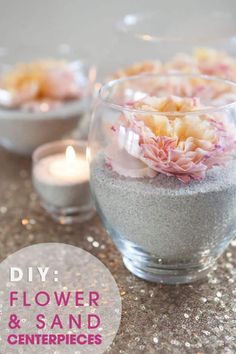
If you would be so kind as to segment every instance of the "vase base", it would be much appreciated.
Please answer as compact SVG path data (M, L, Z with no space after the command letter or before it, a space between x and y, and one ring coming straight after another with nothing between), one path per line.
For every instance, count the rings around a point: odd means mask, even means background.
M183 252L179 249L175 251L164 247L156 247L157 252L151 252L137 244L125 238L108 223L106 218L97 204L97 209L102 218L103 223L105 226L107 231L111 236L116 246L123 256L123 261L126 268L132 273L138 277L151 282L167 284L185 284L194 282L205 278L210 271L220 253L217 247L211 255L207 252L197 249L190 252ZM224 246L220 245L220 249L225 248L227 244L224 241ZM165 251L161 253L160 248Z
M136 276L142 279L152 282L167 284L184 284L194 282L203 278L208 274L211 269L212 264L206 266L189 268L187 269L173 269L166 267L162 267L155 265L151 261L149 265L146 259L145 263L134 261L126 257L123 257L123 261L126 268L132 273Z

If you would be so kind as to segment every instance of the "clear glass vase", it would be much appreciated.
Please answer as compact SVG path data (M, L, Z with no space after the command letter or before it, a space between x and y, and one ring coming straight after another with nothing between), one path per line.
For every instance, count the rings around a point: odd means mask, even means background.
M168 75L153 75L136 76L112 81L101 88L95 105L90 132L88 153L90 158L91 186L98 212L106 229L122 254L125 266L134 274L146 280L173 284L191 282L205 276L215 261L223 252L236 233L236 162L234 158L235 148L236 87L233 83L205 76L176 74Z

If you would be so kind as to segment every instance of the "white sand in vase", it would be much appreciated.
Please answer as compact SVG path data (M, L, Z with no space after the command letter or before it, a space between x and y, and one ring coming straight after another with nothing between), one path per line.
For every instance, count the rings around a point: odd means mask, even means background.
M218 255L217 249L228 242L236 230L236 160L230 161L226 167L216 167L208 171L206 178L201 181L192 181L187 185L173 177L168 177L163 174L159 174L154 178L145 178L141 179L127 178L120 176L105 165L103 155L98 155L94 160L91 167L91 181L98 206L109 223L109 227L116 231L121 237L133 242L138 245L144 250L158 257L165 263L184 263L190 260L198 262L211 251L211 256Z

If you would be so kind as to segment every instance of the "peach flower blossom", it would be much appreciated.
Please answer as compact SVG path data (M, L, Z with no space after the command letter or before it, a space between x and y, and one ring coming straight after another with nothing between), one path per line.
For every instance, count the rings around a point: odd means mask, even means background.
M51 107L55 106L54 101L78 98L81 94L77 84L75 74L70 67L70 64L65 61L55 60L40 60L34 62L16 65L11 71L1 78L0 88L9 94L10 99L8 103L8 107L21 107L23 104L26 108L29 102L32 107L31 101L36 106L38 101L43 99L52 101Z
M160 61L156 61L152 60L154 61L148 61L138 62L123 69L121 69L114 73L113 78L114 79L118 79L124 77L133 76L141 74L150 73L160 73L162 70L162 65Z
M200 72L204 74L216 76L232 80L236 80L236 58L232 57L225 53L225 52L207 48L198 48L193 52L193 57Z
M199 101L195 99L171 96L166 98L149 97L134 103L133 108L137 111L133 113L126 112L121 115L116 125L112 127L113 137L112 143L106 151L107 161L108 165L116 172L127 177L153 177L158 173L162 173L170 176L174 176L187 184L191 179L199 180L204 178L207 170L217 165L223 166L231 156L236 147L234 129L225 122L208 114L198 113L198 110L204 108ZM138 114L138 110L149 111L146 113ZM190 113L196 111L195 115Z
M167 61L149 60L137 63L121 69L114 73L113 78L117 79L118 78L125 77L147 73L168 73L173 72L205 74L215 76L232 80L236 80L236 58L227 54L226 52L208 48L200 48L193 49L193 52L189 54L185 53L178 53Z

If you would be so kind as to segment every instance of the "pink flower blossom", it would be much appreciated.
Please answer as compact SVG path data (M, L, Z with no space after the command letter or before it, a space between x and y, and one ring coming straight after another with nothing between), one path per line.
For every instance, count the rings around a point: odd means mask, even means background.
M231 157L232 152L236 147L234 129L224 122L209 115L179 115L178 112L183 112L183 107L189 106L185 99L169 97L161 100L149 97L137 105L140 109L146 108L151 101L154 108L153 114L142 115L127 113L121 115L116 125L112 127L113 137L113 141L106 151L107 161L112 169L123 176L136 178L147 177L153 177L158 173L162 173L168 176L174 176L187 184L191 179L199 180L205 177L207 170L217 165L222 167ZM177 115L168 116L168 112L161 116L158 113L165 111L168 104ZM193 111L197 109L195 104L191 106Z
M64 61L56 60L39 60L29 63L17 64L12 70L0 79L0 88L4 94L4 98L0 97L0 105L11 108L12 107L19 107L23 109L35 110L37 103L40 105L42 100L50 102L49 106L52 109L59 100L61 104L68 99L77 99L81 97L81 91L78 85L76 73L71 64Z

